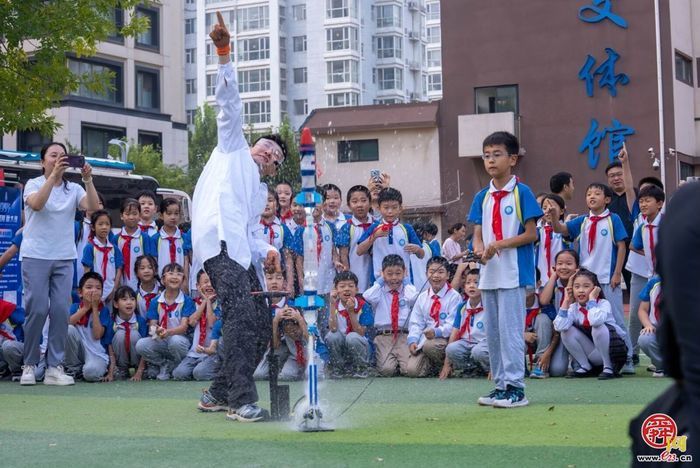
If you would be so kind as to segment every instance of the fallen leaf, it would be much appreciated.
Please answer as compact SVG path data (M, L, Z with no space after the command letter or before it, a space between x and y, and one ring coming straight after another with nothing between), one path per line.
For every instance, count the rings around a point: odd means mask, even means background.
M555 406L552 406L548 408L548 411L553 411L555 408Z

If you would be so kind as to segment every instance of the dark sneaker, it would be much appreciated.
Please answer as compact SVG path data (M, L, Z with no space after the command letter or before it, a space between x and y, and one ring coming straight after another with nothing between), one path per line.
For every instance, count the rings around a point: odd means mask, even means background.
M493 406L495 401L504 397L506 391L498 389L493 389L488 395L480 397L478 400L478 404L482 406Z
M607 380L614 379L615 375L612 369L608 368L606 368L598 375L598 380Z
M513 408L518 407L527 406L529 403L524 394L524 389L515 387L509 385L503 395L501 399L496 399L493 403L493 408Z
M256 404L246 404L235 410L230 409L227 415L227 419L236 420L242 422L257 422L269 418L269 413L265 410Z
M226 411L229 406L215 399L207 390L203 390L202 395L198 404L198 409L203 412L217 412Z

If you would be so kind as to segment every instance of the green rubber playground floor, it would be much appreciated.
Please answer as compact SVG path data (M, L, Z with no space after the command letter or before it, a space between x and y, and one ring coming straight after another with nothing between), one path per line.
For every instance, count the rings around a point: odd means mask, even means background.
M364 388L370 380L322 381L320 390L328 421L337 429L329 433L301 433L294 431L292 423L243 423L228 421L224 413L204 414L195 410L200 391L207 383L189 382L158 382L95 384L79 382L73 387L21 387L16 383L0 382L0 442L1 466L99 467L104 466L237 466L374 466L617 467L628 466L631 458L627 433L630 419L671 383L669 379L653 379L641 366L636 376L601 382L595 379L552 379L528 382L527 395L532 404L525 408L506 410L478 407L475 399L491 390L489 381L476 379L375 379L356 403L338 418ZM292 403L303 394L303 383L290 384ZM269 408L267 383L258 384L262 404Z

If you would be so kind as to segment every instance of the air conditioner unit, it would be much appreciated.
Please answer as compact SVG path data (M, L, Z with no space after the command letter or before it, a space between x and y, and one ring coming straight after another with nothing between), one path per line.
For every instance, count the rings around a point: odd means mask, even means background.
M415 1L409 1L408 3L408 7L410 11L418 11L420 10L420 6L419 2Z
M420 35L419 33L415 31L411 31L408 35L410 40L412 40L416 41L420 40Z

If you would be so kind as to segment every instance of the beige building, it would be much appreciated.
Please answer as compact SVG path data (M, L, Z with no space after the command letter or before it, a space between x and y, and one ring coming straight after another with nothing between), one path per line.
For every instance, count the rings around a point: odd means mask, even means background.
M149 17L151 25L149 30L134 37L114 36L99 44L97 56L87 58L67 57L69 66L74 73L99 72L110 70L114 73L113 90L103 95L99 95L82 88L62 100L60 107L50 110L61 126L50 139L30 131L3 136L2 148L37 152L46 141L68 141L90 157L106 157L110 139L125 138L134 143L154 145L162 149L164 164L187 165L188 147L184 93L184 11L180 2L154 2L137 7L134 14ZM114 12L114 20L119 25L127 21L131 13L117 8Z
M401 191L403 198L404 218L410 222L417 219L430 219L440 227L442 215L445 209L441 202L441 182L439 169L438 102L363 106L347 108L315 109L303 125L310 128L315 138L318 169L320 173L319 184L334 183L342 189L344 199L348 189L354 185L367 185L371 170L376 169L391 175L391 186ZM343 211L349 211L344 200Z

